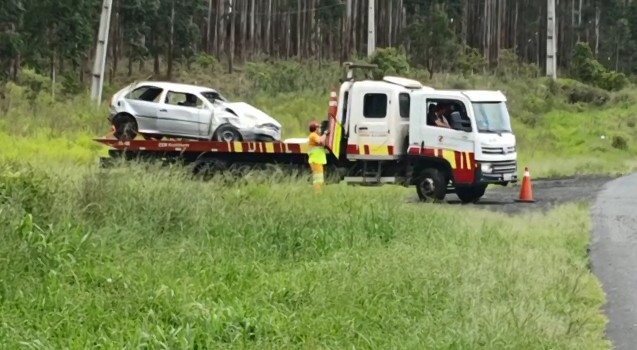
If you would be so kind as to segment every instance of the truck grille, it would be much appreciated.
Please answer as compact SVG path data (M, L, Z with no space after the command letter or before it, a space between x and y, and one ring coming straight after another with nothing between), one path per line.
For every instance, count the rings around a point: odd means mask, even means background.
M495 174L506 174L513 173L517 172L517 164L515 160L510 160L512 161L491 162L493 170L492 173Z
M509 147L482 147L482 151L484 154L497 155L505 154L514 153L516 150L515 146L511 146Z

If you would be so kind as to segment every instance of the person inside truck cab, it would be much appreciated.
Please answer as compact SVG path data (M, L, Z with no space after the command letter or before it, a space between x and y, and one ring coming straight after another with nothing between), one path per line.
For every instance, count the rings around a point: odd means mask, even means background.
M435 110L433 118L433 125L439 127L450 128L450 126L448 122L446 117L444 115L447 110L448 110L448 106L444 105L440 103L441 104L439 104L435 106Z
M432 104L429 105L427 115L426 121L427 125L431 126L435 126L435 124L436 114L435 116L436 105L432 103Z
M443 124L446 120L441 111L445 108L440 104L433 103L429 105L426 121L427 119L427 125L432 126L447 127Z

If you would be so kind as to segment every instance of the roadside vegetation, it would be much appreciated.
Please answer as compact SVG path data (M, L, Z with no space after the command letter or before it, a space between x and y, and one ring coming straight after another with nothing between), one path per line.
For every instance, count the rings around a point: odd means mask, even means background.
M85 348L89 347L236 348L280 349L297 348L504 348L527 349L546 348L609 349L602 337L605 319L598 311L605 297L587 267L588 210L574 203L547 214L531 214L513 218L463 208L427 207L408 201L411 191L392 188L327 187L322 196L315 196L306 182L253 175L247 183L230 183L217 179L210 182L192 181L179 170L132 167L109 172L83 167L28 167L23 164L7 164L0 173L0 238L0 337L8 348Z
M382 68L376 75L383 73L411 77L436 88L465 89L500 89L507 95L515 133L518 139L521 165L528 165L536 176L543 176L623 172L635 169L637 154L637 88L623 81L607 90L568 78L559 79L555 82L540 75L534 66L522 63L512 54L506 57L494 75L473 74L473 68L462 74L435 74L431 78L426 70L410 67L406 57L395 49L380 50L371 60ZM2 154L3 158L53 159L58 160L71 159L82 163L93 162L105 149L90 140L110 131L106 119L109 100L113 93L132 81L152 77L152 71L143 71L131 77L124 74L114 76L104 89L104 102L99 109L90 103L87 88L64 81L53 85L49 79L25 68L16 81L4 84L0 101L0 113L5 116L0 122L0 143L17 145ZM218 89L230 99L247 101L275 117L284 125L284 138L305 137L307 121L326 117L329 92L343 73L338 63L303 62L247 63L229 75L213 57L203 57L189 68L175 66L176 81L208 85ZM585 47L580 55L590 58ZM584 62L582 69L591 66Z
M168 80L212 86L232 100L247 101L282 121L285 138L306 136L307 121L326 117L329 92L343 72L336 60L364 61L367 42L366 6L355 0L349 9L338 0L276 1L235 0L232 13L224 1L114 1L103 104L98 108L89 101L89 79L101 0L25 1L9 0L0 15L8 25L0 26L0 290L0 337L7 348L261 348L412 348L609 349L604 337L605 318L600 312L605 295L587 266L588 208L577 202L548 212L510 217L476 210L471 206L426 205L413 202L413 189L328 186L322 196L315 196L307 179L252 173L244 181L193 181L184 170L139 165L108 170L97 169L97 158L107 150L92 140L110 131L106 119L111 94L135 80ZM467 0L384 2L377 7L378 51L370 60L381 68L373 74L403 75L441 89L500 89L507 95L519 152L521 174L527 164L535 178L543 176L625 172L637 168L637 91L633 66L637 4L579 1L579 10L566 1L557 5L558 18L574 18L561 22L557 82L545 77L538 65L544 54L544 34L535 27L543 21L544 3L530 1L511 6L482 8ZM595 22L594 31L582 24Z

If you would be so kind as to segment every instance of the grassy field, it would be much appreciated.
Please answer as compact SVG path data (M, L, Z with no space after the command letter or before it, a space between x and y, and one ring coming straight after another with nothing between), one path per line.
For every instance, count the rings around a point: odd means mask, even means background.
M546 216L531 214L514 218L463 208L460 216L456 208L407 203L412 191L388 187L368 189L337 185L328 187L322 196L314 196L307 182L255 176L247 186L191 181L181 171L138 168L101 171L88 167L31 168L22 163L4 163L0 181L0 281L0 337L7 348L198 348L320 349L325 348L390 348L609 349L602 337L605 321L598 311L605 298L598 284L587 268L588 210L575 204L559 208Z
M461 207L412 204L413 190L392 186L370 189L329 185L322 196L314 196L307 181L253 175L245 182L196 182L187 178L183 169L148 169L137 167L105 171L96 169L97 157L107 150L91 140L108 132L105 105L98 109L88 103L88 93L56 86L54 98L47 79L26 70L19 81L0 88L0 221L0 337L7 348L222 348L410 348L609 349L603 338L605 319L599 311L605 296L587 267L588 210L584 204L565 205L549 213L510 217ZM415 69L409 75L436 88L499 88L508 96L522 167L528 164L534 177L598 173L619 173L637 169L637 91L631 88L612 94L566 80L555 83L540 78L437 75L432 79ZM217 87L232 100L246 100L282 121L285 138L304 136L307 120L321 118L326 114L328 91L339 75L336 66L317 68L280 62L277 66L248 65L233 75L202 70L178 71L177 80ZM128 82L148 75L143 72L134 77L117 76L105 91L105 98Z

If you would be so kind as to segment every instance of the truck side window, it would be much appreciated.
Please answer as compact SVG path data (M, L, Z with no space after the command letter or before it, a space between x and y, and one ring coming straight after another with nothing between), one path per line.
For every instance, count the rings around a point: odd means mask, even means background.
M369 93L364 95L364 99L363 114L365 118L381 119L386 117L387 111L387 106L388 98L386 94L378 93Z
M406 93L400 93L399 96L399 109L401 118L405 119L409 119L410 103L410 95Z
M450 109L447 114L446 117L452 129L462 131L471 131L471 122L468 116L467 117L466 107L462 101L456 100L452 100L450 104Z

